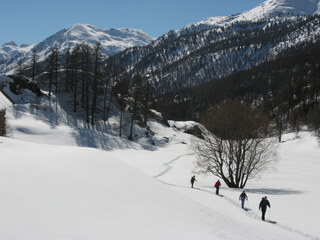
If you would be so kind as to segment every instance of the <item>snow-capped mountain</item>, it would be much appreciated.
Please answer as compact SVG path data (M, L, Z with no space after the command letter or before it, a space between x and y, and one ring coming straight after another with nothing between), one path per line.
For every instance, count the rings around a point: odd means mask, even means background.
M258 6L248 11L242 13L234 14L230 16L224 16L212 17L208 18L196 23L191 24L177 31L177 35L183 34L187 34L193 32L198 32L203 30L207 30L217 26L223 26L237 22L246 21L258 21L264 19L268 19L277 17L282 16L297 16L312 15L316 13L320 13L320 0L267 0Z
M0 48L0 64L5 61L6 61L17 58L27 53L32 49L34 45L28 45L24 44L20 46L18 46L14 41L10 41L12 42L6 43L1 47Z
M50 52L52 47L56 46L61 51L63 51L70 46L71 50L76 44L85 42L92 46L94 46L97 42L101 43L102 52L108 56L113 55L127 48L137 46L143 46L149 44L153 39L152 37L140 30L132 29L101 29L91 25L87 24L76 24L68 28L60 31L50 36L43 41L36 45L36 50L39 56L46 56Z
M57 47L60 53L68 48L72 49L76 44L85 43L94 46L97 42L101 42L101 49L102 53L108 56L113 55L127 48L137 46L143 46L149 44L153 39L152 37L140 30L132 29L101 29L88 24L75 24L75 25L57 32L39 43L34 45L25 45L18 46L13 42L5 44L0 48L0 72L7 72L15 68L18 58L23 57L25 62L31 55L31 49L35 47L38 56L38 60L41 61L47 57L53 47Z
M153 77L156 86L162 94L172 90L177 91L183 87L196 85L227 76L238 71L245 70L264 62L275 58L283 52L300 44L305 44L320 41L320 17L314 13L319 13L319 0L269 0L249 11L226 17L213 17L185 27L179 30L173 30L155 40L146 47L125 50L116 56L121 67Z

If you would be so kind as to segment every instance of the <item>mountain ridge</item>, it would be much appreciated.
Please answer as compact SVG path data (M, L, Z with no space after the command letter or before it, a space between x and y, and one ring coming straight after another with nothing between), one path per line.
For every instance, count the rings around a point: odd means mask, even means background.
M99 42L101 43L101 50L104 55L109 56L113 55L127 48L146 45L155 39L153 38L141 30L124 28L120 29L101 29L89 24L78 23L71 26L71 27L63 29L49 36L39 43L35 44L17 46L13 41L7 43L0 47L0 70L5 73L14 69L18 58L23 58L25 62L31 55L31 50L34 46L40 61L43 61L48 55L53 47L57 47L60 52L64 52L69 46L71 49L76 45L85 42L92 46Z
M210 17L198 22L190 24L180 29L175 31L177 36L181 35L210 29L214 27L221 26L229 25L236 22L241 21L258 21L264 19L268 19L273 18L279 16L292 16L297 15L301 16L306 15L312 15L320 12L320 0L267 0L253 9L238 13L227 16L216 16Z

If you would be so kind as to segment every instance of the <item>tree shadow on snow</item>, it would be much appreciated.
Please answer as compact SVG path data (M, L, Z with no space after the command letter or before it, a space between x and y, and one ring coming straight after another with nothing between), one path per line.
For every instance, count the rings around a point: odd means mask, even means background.
M262 188L260 189L246 189L246 192L251 193L266 195L290 195L301 194L305 193L303 191L287 189L274 189Z

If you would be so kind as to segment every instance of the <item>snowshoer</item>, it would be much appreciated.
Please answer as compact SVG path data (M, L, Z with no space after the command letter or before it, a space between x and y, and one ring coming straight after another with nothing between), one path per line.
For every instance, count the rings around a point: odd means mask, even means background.
M270 203L267 199L266 195L265 197L263 197L259 205L259 210L261 210L262 214L262 220L265 221L265 215L267 207L271 208Z
M241 199L241 206L243 210L245 201L246 200L248 200L248 198L245 191L244 191L240 194L239 199L240 201Z
M216 188L216 195L219 195L219 189L221 185L221 184L219 180L215 183L214 187Z
M197 181L195 177L196 176L192 176L190 180L191 184L191 188L193 188L194 182Z

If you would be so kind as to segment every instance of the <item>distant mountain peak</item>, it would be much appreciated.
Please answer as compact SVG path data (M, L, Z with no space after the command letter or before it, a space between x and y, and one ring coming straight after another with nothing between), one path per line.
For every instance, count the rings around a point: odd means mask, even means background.
M264 19L268 19L273 18L279 16L293 16L297 15L301 16L306 15L312 15L316 13L320 13L320 0L267 0L258 6L250 10L240 13L235 14L228 16L220 16L210 17L203 20L199 22L191 24L175 32L177 36L187 34L204 30L210 29L217 26L224 26L235 22L244 21L256 21Z
M275 17L279 15L311 15L317 13L319 10L319 0L268 0L251 10L247 11L242 14L247 20L258 20L264 18L270 18Z
M62 54L66 49L70 48L71 49L78 44L85 43L93 47L97 42L101 42L101 50L104 55L109 56L115 55L127 48L146 45L150 43L154 40L152 37L140 30L124 28L125 29L102 29L89 24L77 23L70 27L59 31L46 38L46 39L35 45L21 45L19 48L16 43L12 42L6 43L4 46L0 47L0 63L9 60L11 61L9 66L0 65L0 70L5 71L11 71L15 66L18 57L22 57L29 58L32 48L35 47L38 57L38 61L43 61L50 53L53 47L57 47Z
M3 46L12 46L16 47L17 45L14 41L10 41L10 42L3 44Z
M132 29L102 29L89 24L77 23L70 27L62 30L50 36L36 46L38 52L40 53L43 52L45 56L48 52L48 47L56 46L62 51L68 47L71 48L77 44L84 42L92 46L99 42L101 43L101 48L103 53L107 55L113 55L127 48L135 46L141 46L149 44L150 42L154 40L152 37L140 30Z

